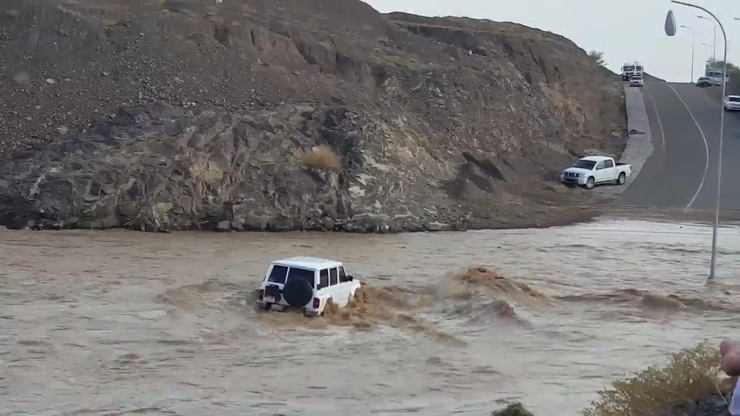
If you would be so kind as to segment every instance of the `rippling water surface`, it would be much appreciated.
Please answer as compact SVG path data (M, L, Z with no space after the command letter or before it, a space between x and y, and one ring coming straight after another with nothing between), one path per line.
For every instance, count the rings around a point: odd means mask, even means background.
M606 221L586 225L551 229L396 235L205 233L148 234L129 232L0 232L0 414L105 414L135 411L139 414L218 415L391 415L411 413L426 415L486 415L511 400L521 400L537 414L573 415L596 397L596 391L613 380L662 360L666 354L707 339L716 340L737 329L740 258L740 234L737 228L721 228L718 283L706 286L712 229L697 225L624 221ZM269 260L295 255L325 256L341 260L370 286L382 290L373 311L342 321L321 318L312 320L288 313L258 313L250 307L249 298ZM472 265L499 269L505 285L462 293L464 270Z

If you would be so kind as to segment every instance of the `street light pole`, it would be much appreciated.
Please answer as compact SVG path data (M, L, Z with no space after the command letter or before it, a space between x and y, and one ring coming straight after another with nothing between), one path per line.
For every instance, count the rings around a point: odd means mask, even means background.
M681 27L690 30L692 34L692 39L691 60L691 68L690 83L694 83L694 72L695 44L695 34L694 30L690 27L682 25Z
M724 134L724 120L725 116L724 105L726 90L727 60L727 38L725 30L720 21L715 15L705 8L700 6L675 0L671 0L671 2L704 11L714 19L719 26L723 36L724 46L722 80L722 91L720 109L720 119L719 148L717 170L717 188L715 208L715 216L713 225L711 259L710 273L707 280L713 280L716 276L715 272L717 260L717 245L721 189L723 148ZM675 23L673 24L672 33L669 33L668 22L666 25L666 33L670 36L675 35ZM673 21L673 13L669 11L668 16Z
M716 32L717 26L713 24L713 32L712 57L712 61L716 61L716 37L717 33ZM699 15L697 18L711 21L712 20L704 16ZM712 15L717 22L718 23L720 23L718 19ZM708 13L709 13L706 9L700 8L702 10ZM683 3L675 2L674 3L681 4ZM722 28L723 32L724 34L724 28L723 30ZM698 6L695 7L699 8ZM721 22L720 25L721 27Z

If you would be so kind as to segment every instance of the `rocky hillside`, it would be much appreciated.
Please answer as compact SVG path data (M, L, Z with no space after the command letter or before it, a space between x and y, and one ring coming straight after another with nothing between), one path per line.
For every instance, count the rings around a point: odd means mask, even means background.
M430 18L398 13L383 15L358 0L173 0L5 0L0 5L0 150L0 224L13 228L93 228L126 227L151 230L202 228L273 230L328 229L355 231L391 231L512 225L545 221L562 211L550 205L585 200L582 192L565 192L551 184L559 169L578 155L597 150L618 155L624 143L625 116L620 80L597 67L578 46L560 36L514 24L458 18Z

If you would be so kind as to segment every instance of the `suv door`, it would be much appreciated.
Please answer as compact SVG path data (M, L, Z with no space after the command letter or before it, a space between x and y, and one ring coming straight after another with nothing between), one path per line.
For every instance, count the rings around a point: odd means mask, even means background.
M339 276L338 269L335 267L329 269L329 275L330 281L332 285L332 291L331 295L334 303L341 307L346 306L348 299L349 292L348 291L349 285L343 283L339 281Z

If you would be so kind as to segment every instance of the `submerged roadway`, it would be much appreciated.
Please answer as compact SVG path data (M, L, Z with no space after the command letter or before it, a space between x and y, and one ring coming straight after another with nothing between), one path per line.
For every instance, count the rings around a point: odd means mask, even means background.
M678 209L688 211L714 210L717 190L717 165L719 158L720 115L722 106L720 101L721 91L720 87L700 88L692 84L668 83L656 80L647 80L642 90L647 111L654 150L635 180L619 199L618 205L625 207ZM721 192L721 210L740 210L740 128L740 113L726 113Z

